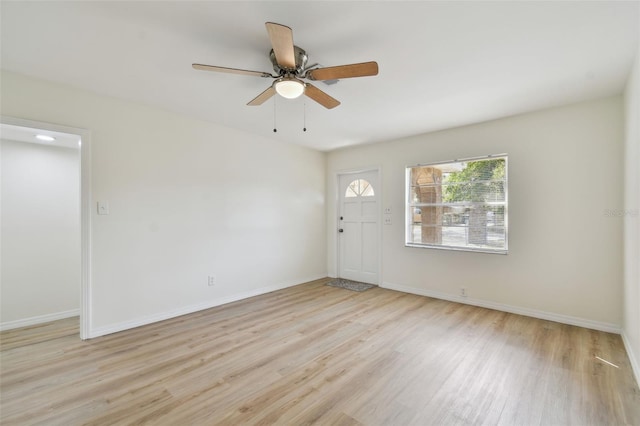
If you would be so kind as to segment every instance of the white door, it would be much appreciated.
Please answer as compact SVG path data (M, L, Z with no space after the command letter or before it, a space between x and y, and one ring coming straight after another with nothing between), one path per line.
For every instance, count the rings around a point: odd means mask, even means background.
M340 202L338 223L339 241L339 277L347 279L374 284L378 284L379 258L378 239L379 227L379 213L378 202L379 198L378 177L378 171L369 171L355 174L344 174L339 176L339 188Z

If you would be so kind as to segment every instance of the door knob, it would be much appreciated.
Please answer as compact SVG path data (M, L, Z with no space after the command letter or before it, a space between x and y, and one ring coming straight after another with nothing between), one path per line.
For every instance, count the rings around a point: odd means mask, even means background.
M344 231L341 227L338 231L338 232L343 233Z

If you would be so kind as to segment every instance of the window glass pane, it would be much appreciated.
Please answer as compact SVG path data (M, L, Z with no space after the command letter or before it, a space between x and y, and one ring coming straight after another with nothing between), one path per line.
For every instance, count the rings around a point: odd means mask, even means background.
M365 180L361 180L361 196L366 197L370 196L374 196L374 191L372 186Z
M507 247L507 190L506 156L492 157L484 159L411 167L407 169L407 244L414 246L449 248L506 253Z
M351 197L362 196L366 197L370 196L374 196L374 192L373 188L368 181L362 179L358 179L351 182L346 190L345 197Z

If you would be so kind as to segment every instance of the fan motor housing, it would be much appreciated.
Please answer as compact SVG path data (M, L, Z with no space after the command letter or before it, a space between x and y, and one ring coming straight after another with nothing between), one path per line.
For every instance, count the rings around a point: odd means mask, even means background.
M308 60L308 57L305 50L297 46L294 46L294 52L296 68L295 70L281 68L277 63L274 51L275 50L271 49L269 56L276 74L281 75L292 74L290 73L296 74L301 73L305 67Z

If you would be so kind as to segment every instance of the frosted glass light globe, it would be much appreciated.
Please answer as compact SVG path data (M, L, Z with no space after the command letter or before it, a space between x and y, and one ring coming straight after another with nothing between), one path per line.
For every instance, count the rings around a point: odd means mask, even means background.
M275 82L275 89L278 94L285 98L290 99L294 99L300 96L304 93L304 84L300 81L296 79L283 79Z

